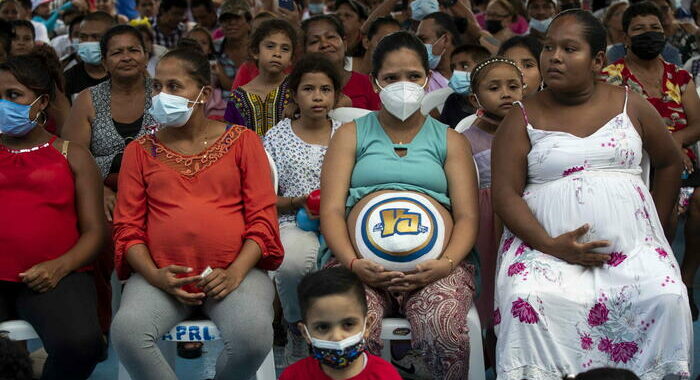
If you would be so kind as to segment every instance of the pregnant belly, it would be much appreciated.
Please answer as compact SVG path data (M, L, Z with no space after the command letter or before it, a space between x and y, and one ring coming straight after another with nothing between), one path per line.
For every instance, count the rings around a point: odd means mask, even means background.
M528 186L523 197L534 215L550 236L555 237L578 228L585 224L590 226L588 233L581 238L581 242L605 240L610 242L610 246L597 251L606 253L631 249L653 234L653 225L659 225L651 197L641 181L633 176L616 179L581 176L573 178L564 178L544 185Z

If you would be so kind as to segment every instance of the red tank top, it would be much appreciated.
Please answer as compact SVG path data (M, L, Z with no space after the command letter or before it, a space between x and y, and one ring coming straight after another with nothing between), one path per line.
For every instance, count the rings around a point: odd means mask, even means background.
M75 245L79 237L75 199L75 189L74 176L66 158L52 145L57 137L52 137L48 143L30 149L12 150L0 144L0 280L17 282L21 281L19 274L39 263L60 257Z

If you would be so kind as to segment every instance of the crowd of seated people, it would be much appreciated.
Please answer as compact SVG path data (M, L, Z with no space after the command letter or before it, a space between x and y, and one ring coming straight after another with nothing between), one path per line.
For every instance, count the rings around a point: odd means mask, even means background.
M132 379L177 379L176 372L155 343L174 326L187 319L209 319L218 327L224 345L215 365L216 379L252 378L274 345L282 379L468 379L472 339L483 337L485 365L500 379L660 379L670 375L689 380L693 374L693 321L699 317L693 291L700 255L700 99L696 82L700 77L700 3L663 0L387 0L135 0L0 0L0 321L26 320L41 338L45 362L33 366L35 379L88 379L112 346ZM0 337L0 379L32 377L25 345ZM382 320L403 317L411 328L410 341L383 341ZM201 357L203 343L182 342L176 350L183 359ZM477 309L482 332L469 331L468 310ZM391 202L402 205L372 214Z

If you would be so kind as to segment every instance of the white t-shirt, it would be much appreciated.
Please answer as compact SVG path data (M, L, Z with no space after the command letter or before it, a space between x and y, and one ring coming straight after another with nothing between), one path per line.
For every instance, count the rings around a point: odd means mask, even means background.
M38 22L31 20L29 21L33 24L35 31L35 41L40 41L48 44L50 41L48 37L48 33L45 25L39 22Z

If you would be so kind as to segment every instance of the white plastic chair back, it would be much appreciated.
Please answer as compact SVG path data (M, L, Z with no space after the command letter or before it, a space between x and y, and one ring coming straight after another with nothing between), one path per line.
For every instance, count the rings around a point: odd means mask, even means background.
M455 131L462 133L470 128L472 124L476 121L477 117L476 113L469 116L468 116L460 121L455 127Z
M6 336L11 340L16 341L24 341L38 338L37 333L29 323L23 320L10 320L0 323L0 333L7 334Z
M469 372L467 380L485 380L485 368L483 352L482 333L479 316L475 306L473 304L467 315L467 321L469 333L470 348L469 365ZM411 330L410 325L406 319L398 318L384 318L382 322L380 337L384 341L384 347L382 351L382 358L388 361L391 361L390 345L388 341L393 340L407 340L411 339Z
M270 168L273 184L274 190L277 195L278 191L278 173L275 162L269 152L266 151L267 157L269 162Z
M351 122L358 118L362 117L373 111L370 110L353 107L341 107L334 109L329 112L329 117L335 120L345 123Z
M433 109L437 108L441 114L445 103L447 99L454 91L451 87L447 87L445 88L437 89L425 95L421 104L421 114L428 115Z

